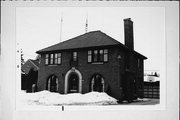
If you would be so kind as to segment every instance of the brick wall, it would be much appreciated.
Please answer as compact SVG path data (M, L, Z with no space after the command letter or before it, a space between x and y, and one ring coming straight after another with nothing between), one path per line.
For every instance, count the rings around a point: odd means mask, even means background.
M111 93L113 97L120 98L121 96L120 97L121 72L123 72L124 68L123 52L119 51L118 48L113 48L109 47L108 50L109 59L107 63L99 64L92 64L87 62L87 53L88 49L84 50L73 50L78 52L78 66L75 68L81 72L83 81L82 82L82 93L86 93L90 91L90 81L93 74L98 73L102 75L105 81L105 91L110 88L111 89ZM63 52L62 53L62 61L61 65L45 65L45 54L42 54L39 72L38 85L38 89L39 91L47 89L46 88L47 78L51 75L53 74L57 76L59 81L59 93L64 93L65 76L68 70L72 69L71 68L70 64L71 54L72 51L65 51ZM117 57L120 53L122 57L122 60L118 61Z
M73 50L78 52L78 64L75 68L81 72L82 76L82 93L86 93L90 91L90 87L91 77L96 73L100 74L103 76L105 83L105 92L109 89L110 89L110 93L109 94L113 97L120 99L122 98L122 83L123 79L126 82L123 76L125 73L125 60L126 62L125 56L125 52L124 50L117 47L108 47L108 54L109 59L107 63L100 64L96 64L88 63L87 60L88 55L87 53L89 49L77 50ZM59 85L59 93L64 94L65 76L68 71L72 68L70 64L71 57L72 53L72 51L63 51L62 54L62 63L59 65L45 65L45 54L42 54L39 72L38 81L38 89L39 91L44 90L46 89L47 79L49 76L53 74L57 76L59 81L58 83ZM135 71L135 76L141 78L142 74L143 76L142 70L138 70L137 67L137 62L135 57L131 57L131 69ZM139 85L141 80L143 79L140 79L138 84L136 85ZM118 58L119 54L121 56ZM107 48L102 48L105 49Z

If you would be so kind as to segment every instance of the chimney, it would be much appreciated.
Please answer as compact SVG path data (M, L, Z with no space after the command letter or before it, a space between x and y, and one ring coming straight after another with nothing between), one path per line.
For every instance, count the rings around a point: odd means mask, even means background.
M132 23L131 18L126 18L128 19L124 19L124 30L125 44L129 49L134 50L134 45L133 30L133 21Z

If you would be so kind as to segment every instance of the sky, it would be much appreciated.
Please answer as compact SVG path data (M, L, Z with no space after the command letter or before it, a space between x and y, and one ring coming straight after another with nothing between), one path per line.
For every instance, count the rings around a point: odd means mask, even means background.
M131 18L133 22L134 26L134 49L148 58L144 63L144 70L158 70L162 67L161 61L164 60L165 51L165 9L161 7L20 7L16 9L16 40L19 44L23 51L24 57L25 60L30 59L34 59L37 55L35 52L39 50L58 43L69 39L85 33L85 29L86 19L88 20L88 32L93 31L100 30L115 39L124 44L124 26L123 19L127 18Z

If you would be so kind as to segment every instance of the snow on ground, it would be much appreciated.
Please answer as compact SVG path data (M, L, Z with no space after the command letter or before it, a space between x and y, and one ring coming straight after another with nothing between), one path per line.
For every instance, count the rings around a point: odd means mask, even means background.
M118 104L116 99L112 97L111 97L105 93L95 92L90 92L85 94L75 93L69 94L63 95L65 94L54 93L47 91L42 91L40 92L32 93L28 93L22 92L20 97L19 99L21 104L28 105L113 105Z

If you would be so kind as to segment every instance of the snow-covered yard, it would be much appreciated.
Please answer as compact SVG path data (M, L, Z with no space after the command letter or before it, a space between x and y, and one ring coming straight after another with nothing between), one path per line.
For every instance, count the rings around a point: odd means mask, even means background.
M58 93L54 93L47 91L43 91L39 92L33 93L28 93L22 92L18 99L19 99L19 103L25 105L51 105L55 106L60 105L113 105L118 104L116 99L111 97L105 93L94 92L90 92L85 94L75 93L63 95Z
M159 104L159 99L152 99L144 98L142 99L138 98L137 100L133 100L133 102L131 103L126 102L128 101L122 101L122 103L118 103L116 99L110 96L105 93L95 92L91 92L84 94L77 93L67 94L63 94L55 93L47 91L43 91L34 93L27 93L23 91L22 91L18 97L17 96L18 105L33 106L54 106L73 105L112 105L152 105Z

